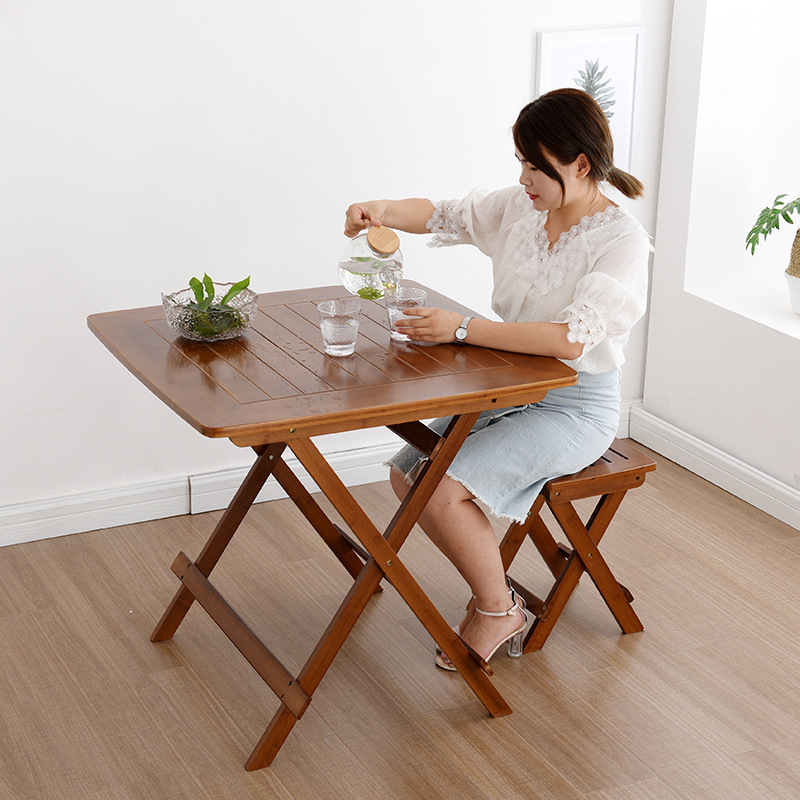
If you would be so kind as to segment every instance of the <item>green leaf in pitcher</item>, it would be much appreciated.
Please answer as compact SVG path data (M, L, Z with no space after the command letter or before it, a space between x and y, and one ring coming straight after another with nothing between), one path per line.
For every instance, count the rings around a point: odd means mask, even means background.
M375 287L368 286L360 289L357 291L357 295L363 299L374 300L381 298L383 296L383 292L379 289Z

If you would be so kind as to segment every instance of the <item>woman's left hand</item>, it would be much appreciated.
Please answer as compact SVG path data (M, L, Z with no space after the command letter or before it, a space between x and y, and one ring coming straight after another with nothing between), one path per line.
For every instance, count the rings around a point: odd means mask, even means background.
M395 327L401 333L414 340L435 343L446 343L455 341L455 332L463 319L463 314L438 308L422 307L406 309L403 316L397 320Z

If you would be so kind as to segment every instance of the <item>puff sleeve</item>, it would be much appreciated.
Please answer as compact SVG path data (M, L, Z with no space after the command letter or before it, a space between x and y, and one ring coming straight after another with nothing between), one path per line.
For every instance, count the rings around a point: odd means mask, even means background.
M647 299L648 261L651 248L648 237L642 232L632 231L606 246L597 256L592 269L577 281L572 302L551 321L568 324L568 341L582 343L584 356L604 340L621 338L625 341L633 325L645 314Z
M520 193L517 187L491 192L481 189L474 189L463 200L442 200L435 205L435 211L426 226L433 235L428 245L432 247L448 246L458 244L472 244L485 254L492 257L507 225L505 219L509 205L509 198Z

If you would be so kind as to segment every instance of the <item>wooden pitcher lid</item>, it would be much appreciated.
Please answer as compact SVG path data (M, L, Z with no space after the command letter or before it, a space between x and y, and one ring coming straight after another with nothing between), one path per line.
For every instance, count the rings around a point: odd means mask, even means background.
M382 226L380 227L371 227L367 233L367 240L371 248L378 253L382 255L388 255L395 252L399 247L400 243L398 235L391 229Z

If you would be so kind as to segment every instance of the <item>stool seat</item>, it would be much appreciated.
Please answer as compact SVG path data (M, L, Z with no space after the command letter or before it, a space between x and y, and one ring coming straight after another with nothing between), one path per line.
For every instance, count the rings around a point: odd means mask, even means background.
M500 548L504 569L508 571L526 537L531 539L555 579L546 599L542 600L520 582L509 575L510 584L525 600L535 620L526 635L523 652L527 653L542 647L584 572L588 573L624 633L643 631L643 626L631 605L633 597L629 590L617 581L599 550L598 545L628 490L643 485L647 473L656 469L656 463L624 440L615 439L605 454L593 464L574 474L553 479L544 486L523 523L512 523L501 542ZM571 546L557 543L539 514L546 503ZM599 497L585 526L573 505L574 500Z

